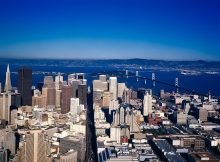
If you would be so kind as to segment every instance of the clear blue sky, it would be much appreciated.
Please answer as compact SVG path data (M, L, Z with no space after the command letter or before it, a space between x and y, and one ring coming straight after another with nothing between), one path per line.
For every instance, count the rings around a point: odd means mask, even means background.
M41 58L140 58L157 59L180 60L193 60L197 59L210 60L220 60L220 0L132 0L102 0L98 1L94 0L26 0L0 0L0 57Z

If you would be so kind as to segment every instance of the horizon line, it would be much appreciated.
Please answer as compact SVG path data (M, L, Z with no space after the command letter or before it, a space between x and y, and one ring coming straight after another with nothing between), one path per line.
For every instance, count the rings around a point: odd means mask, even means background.
M161 59L145 58L134 58L136 57L132 58L67 58L69 57L63 58L48 58L40 57L38 58L34 57L36 58L26 57L13 57L15 58L7 57L0 57L0 59L17 60L141 60L158 61L162 61L177 62L181 61L190 62L200 62L198 61L205 62L220 62L220 60L212 60L196 59L190 59L192 60L188 59L184 60L185 59L180 60L182 59Z

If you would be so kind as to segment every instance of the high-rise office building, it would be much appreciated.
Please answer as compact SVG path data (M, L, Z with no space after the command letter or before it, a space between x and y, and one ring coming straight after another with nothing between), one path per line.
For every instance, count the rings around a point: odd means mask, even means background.
M44 83L42 89L42 95L40 95L40 92L39 92L32 97L32 104L33 106L38 105L40 107L55 107L56 103L56 91L55 84L53 80L53 77L51 76L45 76L44 79Z
M79 98L71 98L71 99L70 103L71 101L70 106L70 110L71 114L76 115L78 111L77 110L79 106Z
M64 114L68 113L70 110L70 100L72 97L72 87L68 85L64 85L62 86L61 101L61 113Z
M17 107L18 107L22 104L20 102L21 97L19 93L9 92L5 92L0 94L0 119L4 119L9 122L10 120L10 110L12 106Z
M72 73L74 74L69 74L67 79L68 83L69 86L73 80L76 80L76 74Z
M54 106L55 108L56 102L56 92L55 87L43 87L42 90L42 96L45 96L46 102L46 106L45 104L46 108L48 106Z
M20 94L21 92L21 105L24 106L26 105L31 106L32 104L32 89L31 91L32 83L32 70L27 68L20 68L18 71L18 90Z
M78 96L78 87L80 83L81 85L81 81L79 80L74 79L72 80L71 81L69 85L71 85L72 89L72 94L74 98L77 98Z
M102 90L103 91L107 91L108 89L108 83L106 81L104 82L100 80L93 80L93 91Z
M6 91L6 92L11 90L12 86L11 88L11 81L10 74L9 63L7 66L6 77L5 82L5 86L4 91Z
M44 87L47 87L53 84L54 84L53 76L45 76L44 79Z
M83 79L82 78L81 83L87 85L87 79Z
M61 74L60 76L60 72L55 78L55 84L56 90L57 90L61 89L63 81L63 77Z
M17 113L17 109L13 109L12 111L11 109L10 118L10 124L14 125L15 124L16 124L18 114Z
M103 95L103 91L102 90L98 90L94 91L93 89L93 101L97 101L101 100L101 99Z
M99 80L103 82L104 82L108 81L105 79L107 78L106 75L99 75Z
M61 106L61 98L62 90L56 90L56 108L60 108Z
M63 77L64 76L60 75L60 73L56 76L55 77L55 83L62 83L63 81Z
M46 107L46 96L39 94L35 93L33 97L32 98L32 106L45 107Z
M80 84L78 87L78 96L80 104L87 105L87 88L86 84Z
M8 150L9 150L11 155L15 155L16 151L16 140L14 131L10 128L5 128L7 129L0 129L0 148L4 148Z
M102 102L103 100L102 106L105 107L109 107L111 99L111 95L110 92L107 91L103 93L103 98Z
M132 90L127 88L125 89L124 89L122 97L123 101L123 102L128 103L130 103Z
M116 96L122 98L124 90L126 89L126 87L125 83L118 83L118 96Z
M41 131L43 130L31 130L25 134L25 139L21 148L20 149L20 162L43 162L48 161L48 157L47 157L49 149L48 144L47 140L46 142L45 134Z
M115 100L117 99L117 77L110 77L109 80L109 90L111 94L112 92L112 99Z
M147 91L144 97L143 106L143 115L146 116L147 116L152 113L152 95L148 92Z

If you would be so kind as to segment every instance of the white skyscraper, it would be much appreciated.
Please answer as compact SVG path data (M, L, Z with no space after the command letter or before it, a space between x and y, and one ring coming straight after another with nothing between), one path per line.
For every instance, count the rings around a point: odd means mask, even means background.
M113 141L117 141L115 142L120 143L121 134L121 130L120 127L111 127L110 130L110 139Z
M117 99L117 77L110 77L109 80L109 90L112 95L112 99L115 100Z
M103 82L106 82L106 75L99 75L99 80Z
M153 95L149 94L149 92L147 92L144 97L143 106L143 115L146 116L147 116L152 113L152 96Z
M77 110L79 106L79 98L71 98L70 103L71 101L70 106L70 110L71 114L76 115L77 114Z
M6 78L5 83L5 87L4 91L6 91L6 92L11 90L11 84L10 73L9 64L7 65Z
M62 83L63 81L63 77L64 76L60 75L60 73L56 76L55 77L55 83Z

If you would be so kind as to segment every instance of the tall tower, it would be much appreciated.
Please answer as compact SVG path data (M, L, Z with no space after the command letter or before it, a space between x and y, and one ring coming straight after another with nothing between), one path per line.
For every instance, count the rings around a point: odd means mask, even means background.
M79 106L79 98L71 98L70 101L71 99L70 103L71 101L70 106L70 110L71 114L75 115L79 112L77 110Z
M144 97L143 106L143 115L146 116L147 116L152 113L152 96L153 95L149 94L149 92L147 92Z
M109 90L111 94L112 92L112 99L115 100L117 99L117 77L110 77L109 80Z
M18 71L18 90L21 94L21 105L24 106L31 106L32 104L32 93L31 89L32 85L32 69L24 68L20 68Z
M16 93L9 92L5 92L0 94L0 119L4 119L9 122L10 120L10 108L11 106L15 107L19 107L20 105L20 94Z
M45 106L48 106L46 107L50 106L55 107L56 103L56 92L55 85L53 79L53 77L51 76L45 76L44 79L44 84L42 90L42 95L45 96L46 100L46 102Z
M48 152L48 143L45 139L45 134L40 130L31 130L31 131L26 133L25 135L25 139L23 144L21 148L20 149L20 161L23 162L39 162L48 161L49 159L47 158Z
M72 87L68 85L64 85L62 86L61 101L61 113L64 114L68 113L70 110L70 104L72 96Z
M86 84L80 84L78 87L78 96L80 104L86 105L87 103L87 88Z
M7 65L6 78L5 83L5 87L4 91L10 91L11 89L11 84L10 71L9 64Z

